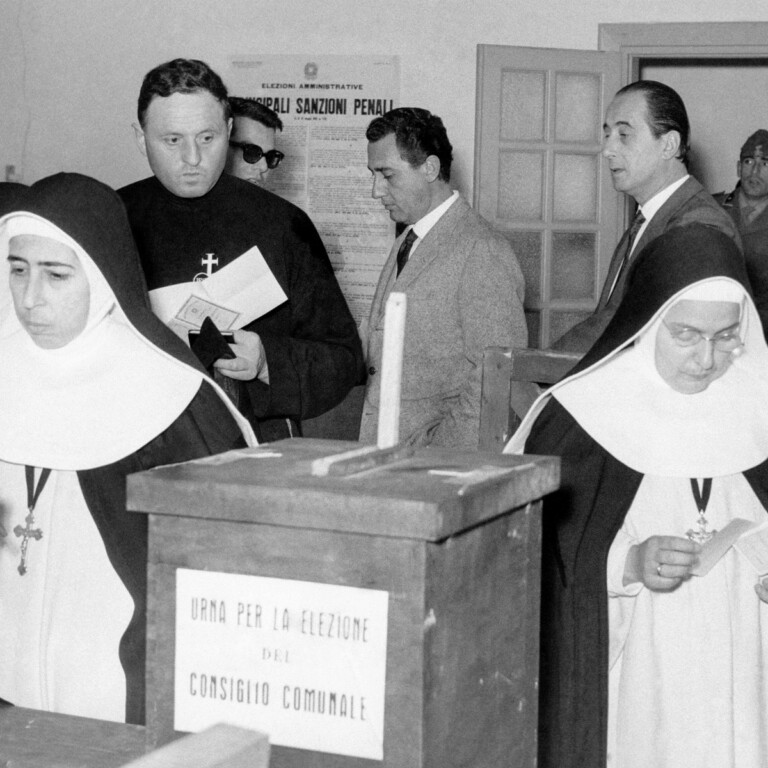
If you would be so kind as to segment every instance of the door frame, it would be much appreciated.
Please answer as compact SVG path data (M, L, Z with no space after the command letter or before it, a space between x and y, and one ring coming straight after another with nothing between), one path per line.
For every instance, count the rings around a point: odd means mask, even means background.
M768 22L694 22L696 23L598 24L598 49L602 51L615 51L620 53L622 63L621 80L625 85L638 78L641 61L650 58L705 58L718 59L757 58L768 57Z

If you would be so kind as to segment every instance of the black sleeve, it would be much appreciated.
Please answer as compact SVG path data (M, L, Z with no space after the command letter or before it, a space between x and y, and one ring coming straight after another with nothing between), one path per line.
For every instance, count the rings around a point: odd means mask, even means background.
M303 213L297 212L285 230L282 243L289 300L286 308L275 310L274 321L268 316L255 322L252 329L258 333L264 345L269 372L270 387L257 380L249 382L247 388L256 418L285 417L300 420L320 415L338 404L352 388L364 379L363 353L357 328L337 281L324 246L313 224Z
M642 476L616 460L591 439L556 399L552 398L535 423L525 446L526 453L561 456L561 487L544 498L543 509L542 581L539 704L539 765L543 768L579 768L606 764L608 660L608 628L607 557L610 546L639 487Z

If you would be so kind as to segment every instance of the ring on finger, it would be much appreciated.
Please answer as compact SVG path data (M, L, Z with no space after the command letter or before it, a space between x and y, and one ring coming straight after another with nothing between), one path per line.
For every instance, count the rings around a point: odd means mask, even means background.
M656 569L657 571L657 575L661 577L662 576L661 571L662 564L658 564Z

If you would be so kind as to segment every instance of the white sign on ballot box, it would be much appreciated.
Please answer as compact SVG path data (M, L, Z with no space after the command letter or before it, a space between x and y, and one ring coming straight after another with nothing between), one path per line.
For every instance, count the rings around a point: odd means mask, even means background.
M388 613L388 593L384 591L257 576L181 569L176 574L176 633L174 723L175 730L196 732L220 721L255 728L268 734L271 744L382 761Z

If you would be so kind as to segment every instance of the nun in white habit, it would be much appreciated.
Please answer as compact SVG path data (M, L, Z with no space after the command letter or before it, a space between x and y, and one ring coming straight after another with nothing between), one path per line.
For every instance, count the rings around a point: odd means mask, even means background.
M78 174L59 174L32 185L15 203L15 210L0 219L0 252L6 273L0 283L0 516L0 698L19 706L117 721L143 722L146 573L146 516L125 512L125 476L131 472L208 455L256 441L249 426L199 366L187 347L150 313L135 247L122 204L111 188Z
M562 488L544 501L539 763L543 768L610 765L619 768L759 768L768 764L768 592L756 567L731 547L706 575L693 575L713 534L738 517L757 524L768 520L768 351L738 249L727 236L699 225L672 230L645 248L632 270L628 292L612 323L574 371L537 401L506 450L562 456Z

